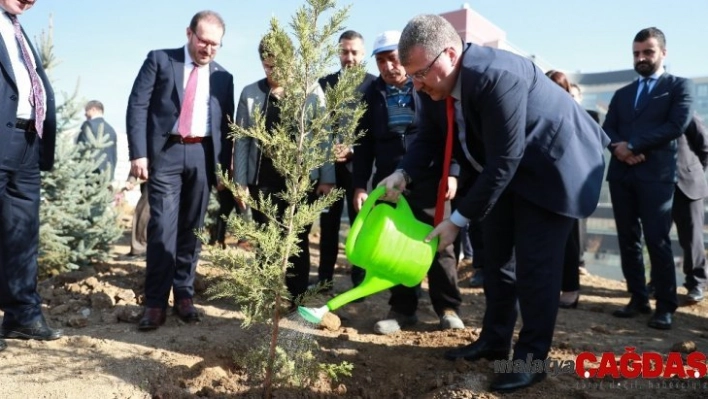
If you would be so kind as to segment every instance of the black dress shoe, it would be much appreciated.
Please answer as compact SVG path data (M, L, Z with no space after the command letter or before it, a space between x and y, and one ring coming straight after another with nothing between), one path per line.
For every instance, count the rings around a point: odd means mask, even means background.
M671 329L672 323L672 316L670 312L662 312L656 311L649 321L647 325L651 328L663 330L667 330Z
M624 307L614 311L613 316L621 318L632 318L640 314L647 314L651 313L651 308L649 303L639 303L634 301L630 301L630 303Z
M6 349L7 347L7 343L4 341L6 340L0 339L0 352Z
M536 373L519 372L517 373L505 373L501 374L491 383L490 388L492 391L503 392L509 392L528 387L543 380L546 376L546 372Z
M478 340L473 343L465 346L449 350L445 352L444 357L449 360L464 359L470 361L474 361L483 358L489 360L499 360L508 359L509 352L509 348L499 347L494 347L485 341Z
M201 319L197 309L194 307L192 298L184 298L182 299L176 300L173 309L174 313L177 314L180 319L186 323L199 322Z
M30 339L47 341L51 340L55 340L63 336L62 331L53 329L48 326L44 318L38 320L29 324L24 325L11 323L7 325L3 325L0 331L0 338L13 339Z
M147 331L154 330L158 328L165 323L166 317L166 311L161 308L145 308L144 314L139 322L138 326L138 330L143 331Z

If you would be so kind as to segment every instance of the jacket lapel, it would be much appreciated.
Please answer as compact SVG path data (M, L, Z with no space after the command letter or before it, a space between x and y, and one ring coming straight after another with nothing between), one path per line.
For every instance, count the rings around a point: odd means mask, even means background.
M219 69L215 62L210 62L209 67L209 98L210 124L212 132L212 135L217 135L219 131L218 127L220 126L220 118L221 112L218 100L215 94L215 90L219 87L217 82L215 81L220 74L216 73Z
M171 60L172 65L173 69L174 78L175 90L177 94L179 102L178 106L181 107L183 99L184 93L184 70L185 66L184 53L184 48L180 48L178 53Z
M667 79L664 78L666 74L664 72L657 80L649 94L649 99L644 102L635 112L635 116L640 115L649 105L654 97L663 93L665 84ZM634 84L635 88L634 95L635 93L635 98L632 100L636 99L636 91L638 88L638 79L636 84ZM631 103L634 104L634 102Z

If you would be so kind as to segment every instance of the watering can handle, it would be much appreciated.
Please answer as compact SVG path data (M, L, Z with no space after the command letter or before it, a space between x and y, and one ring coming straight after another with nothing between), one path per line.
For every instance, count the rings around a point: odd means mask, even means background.
M356 217L349 233L350 237L346 241L345 251L348 257L353 252L356 239L359 234L364 221L372 209L377 200L386 193L386 188L383 186L379 186L370 193ZM399 208L399 207L407 212L412 213L409 204L401 194L395 207Z

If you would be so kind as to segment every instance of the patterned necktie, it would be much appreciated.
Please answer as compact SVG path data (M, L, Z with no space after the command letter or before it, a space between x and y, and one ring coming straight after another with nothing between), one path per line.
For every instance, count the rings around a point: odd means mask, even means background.
M15 15L9 14L8 15L14 26L15 37L19 45L24 63L30 78L32 88L32 92L29 98L29 102L35 108L35 127L40 138L42 137L43 129L43 124L46 116L45 97L44 91L39 77L32 61L29 50L26 45L18 19Z
M194 108L198 78L198 66L193 62L193 68L189 76L184 92L183 100L180 113L178 125L178 131L182 137L186 137L191 134L192 126L192 120Z
M639 95L636 102L635 109L639 109L648 101L649 97L649 85L651 81L651 78L644 78L640 83L644 85L643 86Z

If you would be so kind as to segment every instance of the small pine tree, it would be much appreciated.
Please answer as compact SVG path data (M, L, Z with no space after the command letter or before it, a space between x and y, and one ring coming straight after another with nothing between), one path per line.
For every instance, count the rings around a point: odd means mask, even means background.
M89 140L87 144L76 145L74 141L78 123L83 109L78 97L78 83L72 95L64 94L64 102L57 107L57 144L54 170L42 173L41 189L39 266L41 275L54 275L107 259L110 252L110 245L118 239L121 234L116 213L112 205L114 198L108 172L95 173L103 159L99 150L112 144L100 129L95 136L88 131ZM49 75L58 62L53 53L53 24L50 16L48 32L40 35L38 46L43 65Z
M292 301L284 283L289 258L297 251L297 235L319 218L320 213L343 194L337 189L311 203L305 199L314 186L309 177L310 171L335 160L331 147L333 137L347 147L356 141L356 123L365 110L356 89L364 77L364 67L346 68L335 87L327 91L326 110L312 106L312 93L319 89L317 81L334 65L338 49L335 35L341 31L350 7L337 10L334 0L307 0L305 5L297 10L290 23L294 36L294 54L287 34L275 18L265 39L266 52L273 55L275 79L286 89L278 104L281 122L271 130L266 130L264 117L256 115L255 127L247 130L236 125L232 126L236 138L249 137L258 140L262 153L273 160L274 167L286 181L286 191L280 194L288 206L280 219L274 205L267 199L250 197L232 184L226 184L236 195L267 216L270 222L260 226L241 218L230 218L229 229L236 238L248 240L256 244L254 254L235 251L212 251L211 260L228 272L226 279L209 290L214 296L232 298L240 304L244 315L244 327L263 326L267 331L262 342L255 342L252 353L240 357L250 365L249 376L263 379L264 397L271 398L273 386L290 385L303 385L323 375L331 379L351 373L351 363L320 364L313 352L316 347L311 339L280 329L280 320L286 317L288 304ZM317 23L326 13L330 15L321 28ZM302 301L312 300L307 295Z

